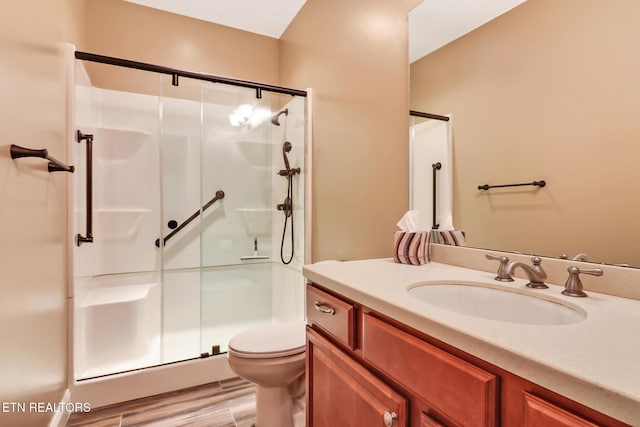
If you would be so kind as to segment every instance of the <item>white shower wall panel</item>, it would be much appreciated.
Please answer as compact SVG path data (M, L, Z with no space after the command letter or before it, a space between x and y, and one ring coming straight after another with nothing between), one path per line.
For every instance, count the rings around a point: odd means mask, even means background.
M266 211L271 208L271 146L269 142L270 126L268 122L254 128L230 126L228 118L233 108L228 106L205 104L204 111L202 157L203 161L202 180L203 199L207 200L218 190L225 191L225 197L219 205L217 211L207 214L203 220L203 243L202 263L206 266L235 264L242 263L241 258L254 254L254 239L257 239L259 254L269 255L272 247L271 230L260 227L251 227L247 220L246 209Z
M168 270L163 272L162 329L163 342L162 347L162 362L166 363L190 359L199 356L200 352L201 291L201 272L199 268L190 269Z
M289 101L284 108L288 108L289 114L285 117L281 117L281 126L273 128L272 149L273 163L271 167L271 179L273 191L271 191L271 206L275 207L283 202L287 194L287 178L278 175L278 171L285 168L282 151L282 146L285 141L290 141L292 148L288 155L289 162L291 168L300 168L301 172L293 177L293 199L294 248L294 258L289 266L297 269L301 273L304 262L305 238L305 214L304 197L306 173L305 156L306 111L304 98L296 97ZM272 259L278 262L280 261L280 250L285 217L283 212L277 210L272 217L272 226L274 244L272 250ZM288 228L284 241L284 250L285 260L288 260L291 252L291 239L290 234L291 228ZM287 226L291 227L291 217Z
M93 112L77 113L77 128L84 133L93 133L93 231L94 241L75 248L75 274L81 277L142 271L152 271L160 268L160 254L154 244L160 229L159 216L159 150L154 142L158 132L158 97L126 93L94 88L81 87L76 93L77 102L89 109L96 109L98 113ZM76 216L74 233L84 234L86 225L86 143L81 143L76 149L77 179L75 187L76 199ZM89 124L79 120L98 120Z
M227 350L229 340L236 334L256 326L270 323L273 319L272 306L272 291L271 280L272 268L270 263L209 268L202 269L201 320L201 347L203 352L210 352L212 346L218 345L221 351Z
M201 200L200 186L201 174L201 107L199 102L172 98L163 98L162 107L161 155L162 165L162 228L164 237L172 231L168 226L168 222L173 220L181 224L201 208L206 201ZM165 269L178 269L199 267L201 263L201 242L200 237L201 225L199 217L184 228L167 242L163 250L163 264ZM204 215L210 215L214 209L208 209Z

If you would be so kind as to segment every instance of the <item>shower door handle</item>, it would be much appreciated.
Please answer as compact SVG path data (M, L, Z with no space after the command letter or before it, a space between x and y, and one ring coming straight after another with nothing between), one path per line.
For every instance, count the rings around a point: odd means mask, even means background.
M92 196L92 150L93 134L85 134L78 130L76 131L76 141L79 143L86 141L86 235L82 236L79 232L76 236L76 245L79 246L83 243L93 243L92 226L93 211Z

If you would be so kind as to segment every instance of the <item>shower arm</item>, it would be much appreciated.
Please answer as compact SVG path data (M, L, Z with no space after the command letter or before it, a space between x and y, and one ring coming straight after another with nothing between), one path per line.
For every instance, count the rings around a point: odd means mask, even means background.
M163 238L163 247L167 241L180 231L196 218L203 212L213 205L217 201L223 199L225 195L224 191L218 190L213 198L203 206L201 210L198 210L183 222L179 225L169 234ZM160 239L156 239L155 243L156 247L160 247Z

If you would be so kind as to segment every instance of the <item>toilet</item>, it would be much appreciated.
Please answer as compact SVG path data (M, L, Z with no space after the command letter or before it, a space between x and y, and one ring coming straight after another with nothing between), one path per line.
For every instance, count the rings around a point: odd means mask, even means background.
M256 384L256 427L296 427L304 425L305 361L305 322L281 322L255 328L238 334L230 340L227 354L230 367L238 376Z

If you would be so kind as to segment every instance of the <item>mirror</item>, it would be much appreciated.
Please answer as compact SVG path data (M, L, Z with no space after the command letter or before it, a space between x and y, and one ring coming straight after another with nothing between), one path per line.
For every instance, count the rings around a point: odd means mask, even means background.
M410 111L409 176L409 209L418 211L420 222L419 230L440 229L450 229L452 222L452 157L451 134L451 121L449 117L436 115L414 111Z
M465 230L468 246L551 256L585 254L591 262L640 266L640 191L637 184L640 179L640 58L636 53L640 43L639 2L633 0L613 2L602 0L528 0L493 20L411 64L411 109L453 116L453 221L455 228ZM523 183L542 180L546 181L546 187L523 186L479 190L477 186Z

